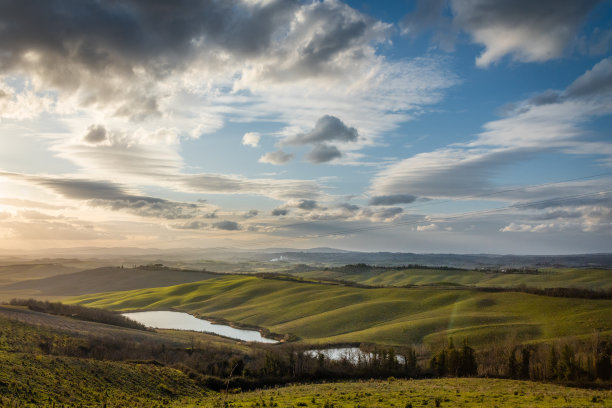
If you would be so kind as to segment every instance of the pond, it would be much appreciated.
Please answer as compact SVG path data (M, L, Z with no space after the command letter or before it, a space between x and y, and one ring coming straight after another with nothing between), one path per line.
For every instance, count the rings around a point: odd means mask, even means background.
M353 364L359 363L359 361L366 362L371 361L375 356L373 353L364 351L357 347L340 347L338 348L314 349L306 350L306 354L312 357L316 357L320 354L324 356L327 359L333 361L338 361L345 360ZM404 364L404 359L401 355L396 355L395 358L398 363Z
M238 340L250 342L273 343L278 343L278 341L262 337L260 332L253 330L238 329L222 324L214 324L206 320L199 319L189 314L181 312L165 311L147 311L141 312L125 313L121 315L138 322L148 327L163 329L188 330L215 334Z

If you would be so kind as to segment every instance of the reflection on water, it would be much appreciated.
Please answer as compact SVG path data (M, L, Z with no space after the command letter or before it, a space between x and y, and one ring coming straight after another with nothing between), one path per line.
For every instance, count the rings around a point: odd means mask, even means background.
M319 355L323 355L327 360L338 361L345 360L353 364L357 364L361 362L365 363L371 361L376 357L381 358L373 353L364 351L357 347L341 347L337 348L318 349L308 350L304 353L312 357L316 357ZM405 360L402 356L396 354L395 358L398 363L403 364Z
M269 339L262 337L259 331L239 329L220 324L213 324L207 320L199 319L189 314L181 312L163 311L147 311L145 312L124 313L123 316L138 322L148 327L164 329L189 330L216 334L243 341L269 343L279 343L275 340Z

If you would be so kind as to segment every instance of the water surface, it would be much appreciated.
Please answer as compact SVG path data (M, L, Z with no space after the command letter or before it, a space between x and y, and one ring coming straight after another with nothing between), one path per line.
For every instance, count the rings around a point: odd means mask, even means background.
M138 322L148 327L163 329L187 330L203 332L221 335L230 338L250 342L273 343L278 343L278 341L262 337L259 331L233 328L227 325L219 324L214 324L206 320L199 319L189 314L181 312L165 311L147 311L141 312L125 313L121 315Z

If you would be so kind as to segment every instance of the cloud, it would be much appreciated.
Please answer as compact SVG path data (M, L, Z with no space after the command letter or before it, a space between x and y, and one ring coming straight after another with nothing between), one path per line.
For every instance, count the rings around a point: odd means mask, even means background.
M341 157L343 155L336 146L324 144L318 144L308 153L307 158L310 162L315 163L323 163L328 162Z
M318 203L314 200L301 200L297 205L296 207L302 210L309 211L313 210L318 208Z
M249 210L249 211L243 214L242 215L243 218L247 219L255 217L260 214L258 210Z
M289 212L289 210L282 208L275 208L277 209L273 209L271 213L272 216L286 216Z
M612 57L609 57L602 60L598 63L590 70L586 72L574 81L566 90L565 95L570 98L595 96L612 93Z
M436 224L432 223L425 225L421 225L417 226L416 230L420 232L423 231L435 231L439 229L439 228Z
M467 198L484 195L495 189L493 179L505 168L546 153L556 153L599 156L602 163L612 163L612 144L606 141L598 142L589 140L585 126L595 118L612 114L608 84L612 67L609 59L605 59L574 81L565 91L548 91L516 104L507 117L483 124L483 131L468 143L456 144L429 152L421 153L392 164L372 178L371 195L379 196L409 194L421 197L444 198Z
M331 141L348 142L355 142L358 138L358 132L355 128L346 126L341 120L334 116L326 115L318 119L313 130L307 133L298 134L292 137L285 139L282 143L286 145L293 145L314 144Z
M338 206L338 207L347 211L351 212L355 212L359 210L361 208L358 206L353 204L347 203L343 203Z
M281 200L315 197L321 194L322 186L316 182L308 180L282 179L253 179L238 175L206 173L183 173L184 163L177 150L164 144L156 143L148 132L142 132L140 137L128 136L120 132L107 131L107 143L97 145L65 143L54 147L59 157L69 160L83 169L82 173L86 173L92 178L103 178L110 174L123 183L128 184L161 185L167 188L184 192L207 194L254 194Z
M384 220L392 219L399 215L403 212L403 209L399 207L390 207L376 214L378 217Z
M293 154L287 153L281 150L278 150L273 152L269 152L260 157L258 161L261 163L266 163L276 165L280 165L285 164L293 158Z
M105 127L101 125L91 125L87 130L87 132L83 138L85 142L89 143L94 144L100 143L106 141L107 137L107 132Z
M575 37L586 16L599 1L595 0L576 1L572 0L543 0L539 1L523 0L451 0L455 24L470 34L475 42L485 45L485 50L476 60L477 66L486 67L497 62L506 55L510 55L513 60L524 62L539 62L559 57Z
M0 204L7 205L19 208L33 208L55 210L65 208L59 206L53 205L46 203L36 201L19 199L11 198L0 198Z
M209 225L210 224L200 221L192 221L187 223L181 224L176 224L172 225L172 228L184 230L200 230L207 229Z
M33 78L36 87L57 90L62 98L72 98L75 106L101 109L112 115L137 121L163 116L173 95L167 92L177 87L194 91L193 76L227 83L238 77L237 88L249 87L252 82L284 82L312 78L332 78L342 76L353 66L371 59L374 44L384 41L391 31L391 25L378 22L335 0L302 4L296 1L262 1L238 0L227 2L204 0L196 2L181 0L168 5L144 0L130 0L120 3L71 0L51 0L41 3L30 0L11 0L0 4L0 52L3 56L0 73L19 73Z
M243 135L242 142L243 145L248 146L254 147L254 148L259 146L260 137L261 137L259 133L255 132L248 132Z
M581 211L556 210L532 217L536 220L553 220L562 219L579 218L583 215Z
M408 35L413 38L422 33L428 31L433 30L434 34L434 40L444 51L452 51L454 48L454 44L457 34L456 27L453 27L451 18L444 15L443 14L448 5L448 0L417 0L415 10L404 17L400 23L402 34Z
M71 200L83 201L88 205L94 207L101 207L116 211L124 210L136 215L143 217L170 219L189 219L200 215L202 205L169 201L164 199L148 196L129 194L121 186L111 182L53 177L24 175L13 173L0 173L2 176L40 186Z
M321 195L321 185L315 182L307 180L279 179L251 179L240 176L217 174L195 174L193 175L181 175L170 178L173 182L178 184L183 189L190 192L197 193L230 194L253 194L272 198L280 200L316 197Z
M36 222L5 222L2 227L9 229L13 238L27 240L27 242L45 240L56 243L65 240L72 240L77 241L107 239L112 235L103 229L87 223L78 221L37 220ZM115 235L114 238L122 238Z
M396 195L377 196L373 197L369 200L369 205L375 205L373 206L384 205L409 204L415 201L417 197L409 194L400 194Z
M213 223L212 226L214 229L230 231L236 231L241 229L241 227L237 222L224 220L224 221Z

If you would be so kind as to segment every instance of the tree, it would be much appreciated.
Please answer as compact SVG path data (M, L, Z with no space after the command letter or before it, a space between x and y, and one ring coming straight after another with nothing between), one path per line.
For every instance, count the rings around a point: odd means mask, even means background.
M555 347L551 345L547 361L546 370L546 379L553 380L558 378L558 363L559 357Z
M612 370L612 365L610 360L610 356L606 353L600 353L596 361L596 374L597 378L602 379L600 380L606 381L611 378Z
M530 363L530 352L528 348L523 347L521 351L521 356L520 377L522 379L529 379L530 377L529 371Z
M558 374L560 379L567 381L575 379L576 371L576 366L574 353L571 347L566 344L563 348L561 354L558 369Z
M509 356L508 361L508 377L514 379L518 378L518 366L515 355L515 349L512 349Z
M458 375L461 376L473 376L477 375L478 368L475 356L474 349L469 346L467 339L464 339L463 345L461 350L460 365Z

